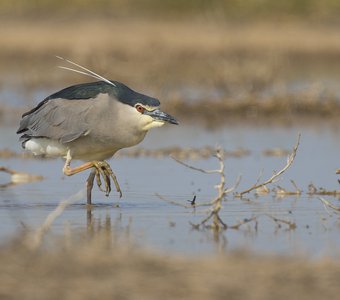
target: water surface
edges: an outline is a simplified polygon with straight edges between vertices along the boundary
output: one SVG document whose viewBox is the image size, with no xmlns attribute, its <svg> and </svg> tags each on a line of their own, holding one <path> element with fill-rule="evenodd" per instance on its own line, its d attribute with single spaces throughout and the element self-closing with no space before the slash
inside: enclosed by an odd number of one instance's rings
<svg viewBox="0 0 340 300">
<path fill-rule="evenodd" d="M 200 209 L 186 209 L 161 200 L 156 194 L 160 194 L 169 199 L 186 205 L 196 194 L 198 203 L 206 202 L 214 197 L 216 192 L 213 186 L 219 182 L 218 175 L 206 175 L 184 167 L 168 157 L 162 158 L 141 157 L 137 158 L 122 157 L 110 160 L 111 165 L 117 176 L 123 191 L 123 198 L 119 199 L 114 190 L 108 198 L 95 187 L 94 191 L 92 216 L 93 220 L 104 220 L 109 217 L 122 230 L 129 230 L 130 238 L 140 245 L 164 251 L 191 254 L 202 254 L 213 253 L 217 251 L 243 248 L 261 253 L 278 253 L 291 255 L 306 254 L 311 257 L 330 255 L 338 257 L 340 247 L 339 216 L 330 210 L 326 211 L 324 207 L 317 197 L 307 195 L 308 186 L 312 181 L 315 186 L 332 190 L 339 189 L 338 176 L 334 173 L 338 167 L 340 147 L 337 128 L 319 124 L 315 126 L 303 126 L 291 128 L 273 127 L 231 126 L 210 131 L 198 126 L 183 125 L 166 127 L 151 131 L 140 147 L 155 149 L 177 146 L 194 148 L 217 144 L 227 150 L 242 148 L 249 150 L 250 154 L 241 158 L 227 157 L 225 161 L 228 187 L 234 185 L 237 177 L 242 174 L 242 180 L 237 190 L 242 191 L 255 183 L 261 171 L 263 180 L 270 177 L 274 170 L 278 171 L 286 164 L 286 157 L 269 157 L 263 154 L 265 149 L 280 148 L 290 150 L 296 142 L 298 133 L 301 132 L 301 143 L 294 163 L 277 184 L 289 190 L 295 190 L 290 182 L 292 178 L 303 191 L 302 196 L 290 196 L 279 199 L 272 193 L 262 196 L 257 196 L 253 193 L 245 196 L 245 200 L 241 200 L 230 195 L 224 203 L 221 216 L 225 223 L 232 225 L 246 218 L 257 216 L 257 225 L 253 222 L 243 226 L 238 230 L 227 230 L 217 238 L 210 230 L 200 231 L 194 230 L 188 222 L 199 223 L 207 214 Z M 63 161 L 59 159 L 51 160 L 23 159 L 0 159 L 0 165 L 24 172 L 39 174 L 45 177 L 43 181 L 1 188 L 0 193 L 0 215 L 1 219 L 0 242 L 8 239 L 23 226 L 34 228 L 43 222 L 46 217 L 58 204 L 62 199 L 66 199 L 83 189 L 87 173 L 65 178 L 62 173 Z M 85 198 L 67 208 L 60 218 L 56 219 L 51 232 L 58 233 L 63 231 L 66 223 L 73 228 L 78 229 L 85 228 L 88 221 Z M 3 148 L 21 151 L 14 128 L 1 127 L 0 134 Z M 219 167 L 216 158 L 206 159 L 187 162 L 200 168 L 213 169 Z M 284 225 L 278 226 L 268 215 L 293 222 L 298 226 L 293 230 Z M 332 203 L 339 206 L 339 198 L 324 196 Z M 9 180 L 7 175 L 0 174 L 1 184 Z M 73 165 L 80 164 L 74 160 Z"/>
</svg>

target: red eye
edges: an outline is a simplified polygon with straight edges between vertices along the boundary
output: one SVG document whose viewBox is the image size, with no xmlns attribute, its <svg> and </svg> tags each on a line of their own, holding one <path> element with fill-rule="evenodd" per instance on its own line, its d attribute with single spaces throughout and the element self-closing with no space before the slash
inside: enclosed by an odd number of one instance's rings
<svg viewBox="0 0 340 300">
<path fill-rule="evenodd" d="M 144 113 L 145 109 L 144 107 L 140 105 L 136 105 L 135 107 L 138 112 L 143 113 Z"/>
</svg>

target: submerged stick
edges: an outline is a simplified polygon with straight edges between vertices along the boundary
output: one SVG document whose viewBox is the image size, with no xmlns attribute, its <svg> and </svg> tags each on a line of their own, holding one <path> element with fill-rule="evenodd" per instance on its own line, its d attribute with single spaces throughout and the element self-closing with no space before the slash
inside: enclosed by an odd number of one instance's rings
<svg viewBox="0 0 340 300">
<path fill-rule="evenodd" d="M 33 250 L 38 248 L 41 244 L 42 240 L 43 237 L 46 233 L 51 227 L 54 221 L 63 213 L 66 208 L 75 202 L 85 197 L 85 189 L 81 189 L 81 190 L 72 196 L 65 200 L 60 201 L 59 205 L 47 216 L 45 220 L 32 234 L 28 235 L 27 240 L 26 238 L 26 243 L 29 248 Z"/>
</svg>

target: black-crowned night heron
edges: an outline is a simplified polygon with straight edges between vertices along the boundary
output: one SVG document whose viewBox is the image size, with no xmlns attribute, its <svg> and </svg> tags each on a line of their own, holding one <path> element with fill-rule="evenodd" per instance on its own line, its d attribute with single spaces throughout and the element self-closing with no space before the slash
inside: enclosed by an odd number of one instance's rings
<svg viewBox="0 0 340 300">
<path fill-rule="evenodd" d="M 70 176 L 91 168 L 92 170 L 87 180 L 87 203 L 91 205 L 91 195 L 94 178 L 96 178 L 98 187 L 102 190 L 101 185 L 101 176 L 104 180 L 106 196 L 111 192 L 111 177 L 118 191 L 122 195 L 118 182 L 109 165 L 105 160 L 111 158 L 118 150 L 136 145 L 142 141 L 149 129 L 162 126 L 166 122 L 173 124 L 178 124 L 175 118 L 159 110 L 160 104 L 159 100 L 136 92 L 119 82 L 115 81 L 110 81 L 83 67 L 68 60 L 64 60 L 82 69 L 81 71 L 65 67 L 60 67 L 101 80 L 95 82 L 80 84 L 68 87 L 47 97 L 34 108 L 23 115 L 17 133 L 21 135 L 22 146 L 36 155 L 42 155 L 50 157 L 64 157 L 66 161 L 62 171 L 65 175 Z M 72 159 L 79 159 L 87 162 L 77 167 L 71 168 L 70 163 Z"/>
</svg>

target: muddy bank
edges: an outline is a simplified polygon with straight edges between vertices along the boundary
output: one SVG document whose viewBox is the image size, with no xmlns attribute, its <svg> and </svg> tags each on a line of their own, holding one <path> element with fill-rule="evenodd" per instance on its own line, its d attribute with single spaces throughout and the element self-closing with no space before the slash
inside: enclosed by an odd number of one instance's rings
<svg viewBox="0 0 340 300">
<path fill-rule="evenodd" d="M 181 257 L 156 254 L 140 249 L 135 245 L 125 246 L 108 243 L 107 239 L 95 239 L 89 242 L 76 243 L 73 239 L 60 241 L 50 250 L 31 251 L 17 243 L 0 248 L 1 277 L 0 294 L 3 299 L 99 299 L 187 299 L 286 299 L 335 299 L 339 294 L 340 267 L 338 262 L 325 260 L 312 262 L 298 258 L 255 256 L 242 252 L 212 257 Z"/>
</svg>

